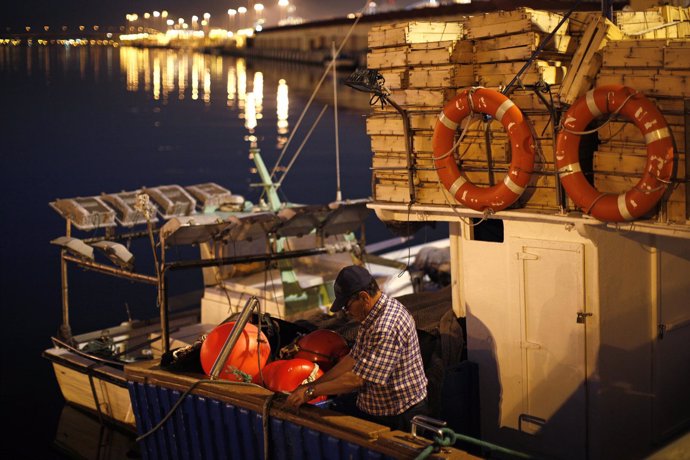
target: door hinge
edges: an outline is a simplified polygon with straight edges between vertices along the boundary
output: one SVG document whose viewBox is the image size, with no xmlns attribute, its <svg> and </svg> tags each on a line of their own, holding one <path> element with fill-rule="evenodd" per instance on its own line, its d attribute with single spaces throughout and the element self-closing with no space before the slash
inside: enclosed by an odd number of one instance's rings
<svg viewBox="0 0 690 460">
<path fill-rule="evenodd" d="M 579 324 L 584 324 L 585 322 L 586 317 L 590 317 L 594 315 L 593 314 L 588 312 L 578 312 L 576 322 Z"/>
</svg>

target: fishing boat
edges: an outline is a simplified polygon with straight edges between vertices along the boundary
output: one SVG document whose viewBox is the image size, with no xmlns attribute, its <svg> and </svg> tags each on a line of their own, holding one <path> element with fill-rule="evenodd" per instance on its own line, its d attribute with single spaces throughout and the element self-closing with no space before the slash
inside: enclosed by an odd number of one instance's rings
<svg viewBox="0 0 690 460">
<path fill-rule="evenodd" d="M 265 185 L 267 204 L 255 205 L 213 182 L 184 187 L 175 184 L 96 196 L 55 200 L 51 205 L 67 222 L 67 234 L 51 242 L 60 247 L 63 289 L 63 319 L 58 336 L 52 338 L 53 346 L 42 354 L 52 362 L 58 383 L 66 401 L 95 412 L 103 419 L 134 427 L 134 417 L 123 371 L 124 364 L 144 360 L 158 359 L 172 348 L 188 346 L 240 309 L 245 299 L 251 296 L 261 299 L 262 312 L 281 320 L 293 321 L 326 311 L 333 297 L 332 285 L 339 268 L 352 263 L 367 264 L 387 292 L 397 296 L 411 293 L 413 289 L 406 259 L 415 257 L 420 247 L 386 254 L 368 253 L 355 236 L 370 212 L 366 207 L 367 200 L 345 201 L 323 205 L 300 205 L 280 202 L 258 150 L 252 150 L 252 157 Z M 153 286 L 157 292 L 159 315 L 153 319 L 133 320 L 76 335 L 71 333 L 67 266 L 73 266 Z M 204 288 L 193 305 L 178 309 L 168 295 L 168 280 L 173 272 L 191 272 L 196 276 L 202 273 Z M 149 273 L 135 270 L 135 257 L 128 249 L 136 239 L 150 240 L 161 251 Z M 194 246 L 193 257 L 172 259 L 170 252 Z M 90 232 L 89 238 L 77 238 L 76 232 Z M 447 243 L 441 240 L 434 245 L 447 248 Z M 93 236 L 96 230 L 103 230 L 103 236 Z M 145 226 L 146 230 L 137 231 L 137 226 Z"/>
<path fill-rule="evenodd" d="M 435 447 L 437 457 L 557 458 L 562 459 L 661 458 L 674 452 L 686 457 L 690 418 L 690 346 L 690 280 L 690 197 L 687 193 L 688 144 L 687 61 L 666 58 L 687 45 L 688 8 L 665 6 L 637 12 L 620 12 L 617 26 L 598 12 L 544 12 L 527 8 L 483 14 L 444 24 L 393 24 L 371 29 L 368 70 L 355 73 L 350 85 L 370 92 L 377 104 L 367 120 L 374 153 L 372 164 L 373 202 L 367 204 L 381 220 L 401 225 L 435 221 L 450 224 L 450 303 L 455 320 L 464 325 L 466 349 L 444 366 L 439 394 L 442 408 L 431 419 L 415 420 L 410 434 L 351 419 L 327 408 L 307 407 L 297 415 L 285 409 L 279 396 L 257 387 L 237 388 L 196 373 L 177 374 L 152 363 L 126 366 L 142 447 L 152 459 L 198 452 L 209 457 L 241 452 L 244 458 L 423 458 Z M 467 84 L 462 70 L 469 65 L 474 73 Z M 414 28 L 425 40 L 408 42 Z M 465 119 L 473 116 L 480 124 L 477 130 Z M 603 123 L 587 126 L 601 115 L 608 116 Z M 618 116 L 632 122 L 631 133 Z M 569 65 L 566 76 L 557 69 Z M 619 83 L 635 82 L 637 89 Z"/>
</svg>

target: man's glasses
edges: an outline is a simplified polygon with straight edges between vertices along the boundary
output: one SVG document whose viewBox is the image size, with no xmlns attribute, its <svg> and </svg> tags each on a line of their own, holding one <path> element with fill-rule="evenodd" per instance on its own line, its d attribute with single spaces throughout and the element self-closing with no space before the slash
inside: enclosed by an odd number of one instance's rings
<svg viewBox="0 0 690 460">
<path fill-rule="evenodd" d="M 345 306 L 342 309 L 345 314 L 347 314 L 348 313 L 353 302 L 359 298 L 359 294 L 357 294 L 355 295 L 349 299 Z"/>
</svg>

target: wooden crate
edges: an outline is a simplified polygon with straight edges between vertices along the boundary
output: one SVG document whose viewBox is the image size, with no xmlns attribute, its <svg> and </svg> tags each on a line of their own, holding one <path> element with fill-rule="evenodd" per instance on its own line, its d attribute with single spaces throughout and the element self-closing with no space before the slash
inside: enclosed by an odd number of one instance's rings
<svg viewBox="0 0 690 460">
<path fill-rule="evenodd" d="M 615 152 L 605 151 L 599 150 L 595 152 L 593 170 L 597 172 L 608 174 L 623 173 L 632 174 L 638 177 L 642 176 L 646 163 L 646 149 L 644 149 L 645 155 L 631 154 L 633 149 L 628 148 Z M 685 179 L 685 171 L 683 167 L 678 167 L 676 177 L 680 179 Z M 685 159 L 685 154 L 678 152 L 678 165 L 684 165 Z"/>
<path fill-rule="evenodd" d="M 530 31 L 522 33 L 474 41 L 474 48 L 475 52 L 484 52 L 519 47 L 524 47 L 531 51 L 535 51 L 548 35 L 543 33 Z M 563 54 L 568 53 L 571 44 L 575 44 L 569 35 L 555 35 L 549 43 L 544 47 L 544 51 Z"/>
<path fill-rule="evenodd" d="M 648 40 L 622 40 L 608 43 L 603 50 L 603 67 L 638 67 L 642 68 L 661 67 L 668 69 L 690 69 L 690 39 L 650 39 Z"/>
<path fill-rule="evenodd" d="M 409 86 L 409 72 L 407 68 L 392 68 L 390 69 L 382 69 L 380 73 L 384 80 L 384 86 L 390 90 L 396 90 L 407 89 Z"/>
<path fill-rule="evenodd" d="M 459 64 L 472 62 L 473 54 L 473 45 L 471 41 L 467 40 L 461 40 L 457 41 L 448 41 L 411 44 L 409 48 L 408 63 L 411 66 L 428 65 L 441 65 L 451 63 L 455 63 Z"/>
<path fill-rule="evenodd" d="M 469 64 L 459 64 L 459 65 L 425 66 L 410 69 L 409 74 L 409 88 L 459 88 L 472 86 L 475 82 L 473 65 Z"/>
<path fill-rule="evenodd" d="M 373 69 L 403 68 L 407 66 L 407 57 L 409 50 L 409 46 L 400 46 L 391 48 L 375 49 L 367 54 L 367 68 Z"/>
<path fill-rule="evenodd" d="M 533 31 L 549 33 L 555 28 L 562 19 L 562 15 L 555 13 L 527 8 L 519 8 L 515 10 L 486 13 L 468 18 L 466 25 L 468 38 L 473 39 L 487 38 Z M 568 25 L 566 21 L 557 33 L 560 34 L 566 34 Z"/>
<path fill-rule="evenodd" d="M 592 87 L 596 75 L 601 65 L 601 55 L 599 51 L 610 41 L 623 39 L 624 35 L 613 23 L 600 16 L 591 16 L 570 64 L 570 68 L 561 85 L 560 94 L 560 101 L 571 104 Z"/>
<path fill-rule="evenodd" d="M 602 69 L 597 79 L 597 86 L 616 84 L 628 86 L 633 88 L 647 95 L 671 97 L 673 96 L 684 97 L 690 97 L 690 73 L 686 71 L 647 69 L 632 69 L 628 72 L 622 73 L 614 69 Z"/>
<path fill-rule="evenodd" d="M 366 122 L 366 133 L 369 135 L 399 135 L 404 133 L 404 124 L 401 116 L 397 114 L 374 114 L 367 117 Z"/>
<path fill-rule="evenodd" d="M 484 86 L 489 87 L 506 86 L 524 66 L 524 62 L 499 62 L 491 64 L 476 64 L 474 69 L 475 75 L 475 80 Z M 538 60 L 532 62 L 530 65 L 520 77 L 521 84 L 532 85 L 541 81 L 551 84 L 560 84 L 567 72 L 565 67 L 552 65 L 545 61 Z"/>
<path fill-rule="evenodd" d="M 616 22 L 622 31 L 627 35 L 634 38 L 646 39 L 665 38 L 680 38 L 690 36 L 690 9 L 688 8 L 669 6 L 663 6 L 649 9 L 642 11 L 620 11 L 616 13 Z"/>
<path fill-rule="evenodd" d="M 399 23 L 376 26 L 371 28 L 368 34 L 368 42 L 370 48 L 393 46 L 397 45 L 418 43 L 448 41 L 454 41 L 462 39 L 464 35 L 464 27 L 462 23 L 458 21 L 450 22 L 440 22 L 414 21 L 412 22 Z"/>
<path fill-rule="evenodd" d="M 411 89 L 396 91 L 391 91 L 391 98 L 398 104 L 405 107 L 410 106 L 442 109 L 446 102 L 457 94 L 457 89 L 443 89 L 425 90 L 417 89 Z"/>
</svg>

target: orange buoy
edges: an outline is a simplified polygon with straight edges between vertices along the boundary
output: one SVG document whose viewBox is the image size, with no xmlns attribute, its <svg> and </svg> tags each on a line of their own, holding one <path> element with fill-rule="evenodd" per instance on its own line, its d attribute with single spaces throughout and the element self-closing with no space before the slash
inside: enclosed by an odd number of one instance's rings
<svg viewBox="0 0 690 460">
<path fill-rule="evenodd" d="M 346 341 L 341 335 L 334 331 L 326 329 L 320 329 L 312 332 L 301 337 L 297 340 L 297 347 L 298 351 L 294 354 L 294 358 L 302 358 L 318 364 L 320 368 L 326 371 L 332 368 L 341 358 L 349 353 L 349 348 Z"/>
<path fill-rule="evenodd" d="M 558 135 L 556 147 L 556 162 L 560 180 L 568 195 L 583 212 L 603 221 L 616 222 L 629 221 L 639 218 L 653 209 L 665 192 L 673 174 L 674 148 L 670 130 L 664 117 L 653 102 L 631 88 L 619 85 L 606 85 L 589 91 L 572 105 L 562 119 L 562 130 Z M 647 148 L 647 159 L 642 176 L 634 187 L 622 194 L 610 194 L 599 192 L 588 181 L 582 171 L 579 160 L 579 149 L 581 134 L 592 120 L 603 114 L 619 113 L 634 123 L 644 136 Z"/>
<path fill-rule="evenodd" d="M 264 334 L 260 332 L 260 344 L 257 340 L 257 327 L 248 323 L 240 335 L 219 376 L 222 379 L 236 381 L 244 381 L 243 374 L 249 375 L 255 381 L 260 370 L 264 367 L 269 357 L 270 351 L 270 346 Z M 205 373 L 209 375 L 214 364 L 219 355 L 221 349 L 235 324 L 235 321 L 220 324 L 210 332 L 202 344 L 200 352 L 200 356 L 202 367 Z"/>
<path fill-rule="evenodd" d="M 324 373 L 317 364 L 309 360 L 298 358 L 274 361 L 265 366 L 262 372 L 264 386 L 270 390 L 276 392 L 293 392 L 299 385 L 310 383 L 321 377 Z M 308 402 L 313 404 L 325 400 L 326 396 L 320 396 Z"/>
<path fill-rule="evenodd" d="M 443 185 L 457 201 L 470 208 L 479 211 L 491 210 L 496 211 L 502 210 L 513 204 L 524 192 L 530 180 L 534 164 L 534 141 L 531 130 L 519 108 L 501 92 L 484 88 L 477 88 L 470 90 L 465 90 L 446 104 L 436 123 L 432 140 L 434 166 Z M 509 137 L 512 157 L 510 167 L 502 182 L 490 187 L 478 187 L 471 183 L 460 170 L 453 155 L 456 130 L 463 120 L 473 112 L 486 114 L 501 122 Z"/>
</svg>

